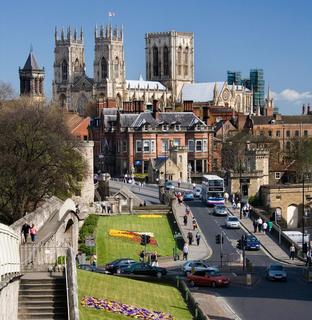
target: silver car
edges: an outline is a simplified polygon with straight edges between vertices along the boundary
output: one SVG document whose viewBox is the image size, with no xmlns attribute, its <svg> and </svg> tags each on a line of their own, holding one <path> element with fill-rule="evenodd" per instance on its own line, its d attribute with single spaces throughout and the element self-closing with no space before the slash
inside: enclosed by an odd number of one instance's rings
<svg viewBox="0 0 312 320">
<path fill-rule="evenodd" d="M 227 216 L 225 222 L 226 229 L 227 228 L 240 228 L 240 223 L 238 218 L 234 216 Z"/>
<path fill-rule="evenodd" d="M 287 273 L 283 266 L 279 264 L 273 264 L 269 266 L 268 267 L 266 271 L 266 278 L 269 280 L 274 280 L 287 281 Z"/>
<path fill-rule="evenodd" d="M 214 207 L 213 214 L 217 216 L 227 216 L 228 214 L 228 210 L 224 205 L 220 204 L 221 205 L 215 205 Z"/>
<path fill-rule="evenodd" d="M 196 260 L 192 260 L 185 262 L 182 267 L 182 270 L 186 275 L 192 272 L 199 271 L 212 271 L 219 272 L 219 271 L 218 267 L 212 266 L 210 266 L 206 263 L 202 261 Z"/>
</svg>

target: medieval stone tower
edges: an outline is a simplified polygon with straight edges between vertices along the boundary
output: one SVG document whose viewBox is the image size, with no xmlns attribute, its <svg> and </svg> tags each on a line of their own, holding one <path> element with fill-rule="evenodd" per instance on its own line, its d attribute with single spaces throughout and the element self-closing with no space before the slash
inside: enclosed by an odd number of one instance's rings
<svg viewBox="0 0 312 320">
<path fill-rule="evenodd" d="M 69 26 L 66 36 L 64 34 L 64 29 L 61 30 L 61 34 L 59 39 L 57 30 L 55 28 L 55 49 L 54 51 L 55 55 L 54 70 L 53 93 L 53 99 L 59 102 L 61 106 L 71 111 L 72 101 L 71 88 L 79 78 L 85 75 L 85 68 L 84 45 L 83 32 L 81 29 L 79 37 L 76 30 L 72 31 Z"/>
<path fill-rule="evenodd" d="M 146 79 L 160 82 L 172 91 L 173 100 L 175 101 L 180 94 L 180 92 L 184 83 L 192 83 L 194 80 L 194 33 L 184 32 L 169 31 L 171 32 L 148 33 L 145 35 L 146 49 Z"/>
<path fill-rule="evenodd" d="M 122 28 L 112 28 L 111 23 L 105 27 L 95 28 L 95 45 L 94 68 L 94 79 L 96 94 L 97 97 L 106 98 L 115 98 L 118 106 L 120 106 L 123 99 L 125 84 L 125 64 L 124 57 L 123 34 Z"/>
<path fill-rule="evenodd" d="M 24 95 L 29 96 L 37 100 L 44 100 L 44 81 L 45 73 L 44 68 L 40 68 L 38 64 L 34 55 L 31 50 L 25 64 L 23 68 L 19 68 L 20 88 L 20 95 L 22 96 Z"/>
</svg>

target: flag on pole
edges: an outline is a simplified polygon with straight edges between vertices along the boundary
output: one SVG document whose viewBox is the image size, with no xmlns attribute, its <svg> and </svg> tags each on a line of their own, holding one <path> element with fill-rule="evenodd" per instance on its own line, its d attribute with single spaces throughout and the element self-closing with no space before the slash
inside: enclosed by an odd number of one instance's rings
<svg viewBox="0 0 312 320">
<path fill-rule="evenodd" d="M 108 14 L 109 17 L 114 17 L 115 16 L 115 12 L 113 12 L 109 11 Z"/>
</svg>

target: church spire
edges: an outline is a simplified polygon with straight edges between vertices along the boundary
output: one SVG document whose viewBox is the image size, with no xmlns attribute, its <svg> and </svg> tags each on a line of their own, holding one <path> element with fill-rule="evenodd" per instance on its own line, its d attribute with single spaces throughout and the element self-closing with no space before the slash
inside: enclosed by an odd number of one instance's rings
<svg viewBox="0 0 312 320">
<path fill-rule="evenodd" d="M 217 84 L 215 81 L 213 92 L 213 100 L 216 101 L 218 97 L 218 93 Z"/>
</svg>

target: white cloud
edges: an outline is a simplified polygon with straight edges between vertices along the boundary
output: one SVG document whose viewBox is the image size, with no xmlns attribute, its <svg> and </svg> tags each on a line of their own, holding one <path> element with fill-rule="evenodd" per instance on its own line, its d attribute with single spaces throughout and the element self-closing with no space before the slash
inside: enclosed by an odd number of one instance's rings
<svg viewBox="0 0 312 320">
<path fill-rule="evenodd" d="M 272 92 L 273 97 L 278 101 L 286 101 L 296 103 L 310 102 L 312 99 L 312 92 L 308 91 L 304 92 L 299 92 L 295 90 L 291 89 L 286 89 L 280 92 L 281 93 Z"/>
</svg>

